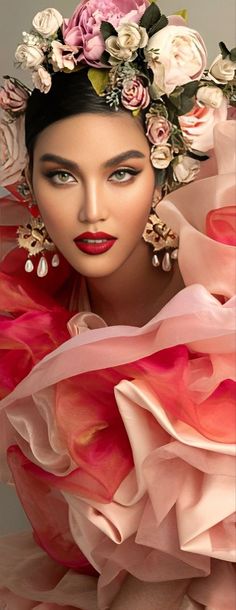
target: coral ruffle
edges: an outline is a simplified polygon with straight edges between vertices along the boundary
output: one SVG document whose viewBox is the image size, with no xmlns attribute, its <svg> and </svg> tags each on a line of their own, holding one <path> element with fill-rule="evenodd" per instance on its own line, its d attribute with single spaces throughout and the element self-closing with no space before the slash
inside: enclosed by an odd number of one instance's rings
<svg viewBox="0 0 236 610">
<path fill-rule="evenodd" d="M 163 591 L 167 582 L 170 610 L 233 610 L 235 592 L 231 562 L 235 561 L 234 535 L 235 517 L 234 441 L 235 437 L 235 277 L 233 272 L 234 232 L 232 209 L 233 178 L 225 176 L 198 182 L 198 190 L 210 193 L 212 198 L 202 199 L 202 216 L 198 210 L 188 213 L 190 187 L 185 187 L 182 199 L 179 191 L 159 205 L 161 214 L 180 234 L 180 269 L 186 285 L 151 321 L 141 328 L 124 326 L 109 327 L 97 316 L 88 311 L 73 315 L 53 298 L 11 279 L 10 274 L 2 273 L 1 309 L 9 312 L 2 317 L 2 357 L 0 420 L 1 476 L 4 481 L 14 482 L 25 511 L 32 523 L 34 542 L 29 535 L 4 538 L 1 544 L 0 573 L 1 603 L 12 610 L 54 610 L 61 606 L 86 610 L 163 610 Z M 15 359 L 21 364 L 15 374 Z M 212 207 L 217 209 L 217 215 L 211 214 Z M 227 266 L 229 273 L 221 275 Z"/>
</svg>

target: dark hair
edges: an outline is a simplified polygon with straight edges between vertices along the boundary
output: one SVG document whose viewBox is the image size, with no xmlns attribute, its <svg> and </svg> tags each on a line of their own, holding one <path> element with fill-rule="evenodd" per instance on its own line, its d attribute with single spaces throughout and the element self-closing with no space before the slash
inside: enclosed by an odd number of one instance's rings
<svg viewBox="0 0 236 610">
<path fill-rule="evenodd" d="M 48 126 L 64 118 L 75 115 L 87 113 L 96 113 L 105 114 L 116 113 L 115 107 L 110 107 L 107 103 L 104 96 L 99 96 L 94 90 L 87 75 L 87 68 L 71 73 L 58 72 L 53 74 L 52 79 L 52 85 L 50 90 L 46 95 L 35 88 L 29 99 L 26 111 L 25 128 L 26 145 L 29 155 L 31 169 L 32 168 L 33 156 L 33 150 L 37 136 Z M 130 113 L 131 112 L 121 107 L 120 112 Z M 140 119 L 144 120 L 140 113 Z"/>
</svg>

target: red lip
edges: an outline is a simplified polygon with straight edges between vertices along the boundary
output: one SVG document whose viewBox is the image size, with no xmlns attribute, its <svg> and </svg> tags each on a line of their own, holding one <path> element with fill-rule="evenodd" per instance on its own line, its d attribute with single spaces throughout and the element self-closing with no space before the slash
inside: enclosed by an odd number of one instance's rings
<svg viewBox="0 0 236 610">
<path fill-rule="evenodd" d="M 111 248 L 114 244 L 117 238 L 103 232 L 98 232 L 94 233 L 90 232 L 84 232 L 75 238 L 74 241 L 77 247 L 83 252 L 87 254 L 94 255 L 102 254 Z M 91 240 L 93 241 L 86 241 Z"/>
</svg>

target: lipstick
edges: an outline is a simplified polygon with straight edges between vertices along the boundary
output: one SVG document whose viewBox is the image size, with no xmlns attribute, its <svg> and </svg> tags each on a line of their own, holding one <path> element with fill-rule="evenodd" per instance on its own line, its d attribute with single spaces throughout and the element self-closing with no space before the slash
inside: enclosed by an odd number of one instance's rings
<svg viewBox="0 0 236 610">
<path fill-rule="evenodd" d="M 85 232 L 76 237 L 74 241 L 77 247 L 83 252 L 90 255 L 96 255 L 101 254 L 109 250 L 114 244 L 117 238 L 111 235 L 101 232 L 91 233 L 93 232 Z"/>
</svg>

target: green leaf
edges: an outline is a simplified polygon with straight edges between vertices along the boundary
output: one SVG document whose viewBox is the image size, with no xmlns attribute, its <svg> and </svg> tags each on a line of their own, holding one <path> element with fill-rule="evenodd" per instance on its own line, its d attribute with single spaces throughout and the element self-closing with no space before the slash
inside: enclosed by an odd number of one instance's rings
<svg viewBox="0 0 236 610">
<path fill-rule="evenodd" d="M 159 8 L 153 1 L 148 8 L 147 8 L 140 21 L 139 25 L 143 27 L 148 31 L 149 31 L 152 26 L 160 19 L 161 15 L 161 13 Z"/>
<path fill-rule="evenodd" d="M 117 32 L 111 23 L 104 21 L 102 21 L 100 29 L 102 35 L 105 42 L 109 37 L 114 35 L 117 36 Z"/>
<path fill-rule="evenodd" d="M 88 71 L 88 77 L 95 91 L 99 96 L 103 95 L 104 92 L 107 86 L 109 79 L 109 72 L 110 71 L 97 68 L 90 68 Z"/>
<path fill-rule="evenodd" d="M 230 53 L 230 52 L 223 41 L 222 40 L 219 44 L 220 49 L 223 59 L 225 59 Z"/>
<path fill-rule="evenodd" d="M 188 156 L 194 159 L 202 161 L 209 159 L 209 156 L 201 151 L 199 151 L 194 149 L 190 149 L 189 151 L 188 149 L 187 156 Z"/>
<path fill-rule="evenodd" d="M 148 33 L 150 38 L 153 35 L 168 25 L 168 19 L 165 15 L 161 15 L 161 16 L 158 22 L 153 25 L 150 29 Z"/>
<path fill-rule="evenodd" d="M 160 187 L 164 185 L 166 178 L 166 169 L 160 170 L 157 169 L 156 174 L 156 182 L 157 186 L 161 186 Z"/>
<path fill-rule="evenodd" d="M 231 61 L 236 62 L 236 47 L 234 48 L 230 51 L 230 57 Z"/>
<path fill-rule="evenodd" d="M 187 22 L 188 22 L 188 10 L 186 9 L 182 9 L 174 13 L 175 15 L 180 16 Z"/>
<path fill-rule="evenodd" d="M 133 117 L 137 117 L 140 113 L 140 108 L 133 110 L 132 113 Z"/>
<path fill-rule="evenodd" d="M 183 94 L 184 95 L 188 97 L 191 97 L 196 94 L 197 91 L 199 86 L 199 82 L 197 81 L 191 81 L 183 86 L 184 89 Z"/>
<path fill-rule="evenodd" d="M 188 113 L 192 110 L 195 104 L 195 97 L 193 98 L 188 98 L 186 97 L 181 99 L 181 103 L 180 107 L 178 111 L 178 115 L 180 116 Z"/>
</svg>

